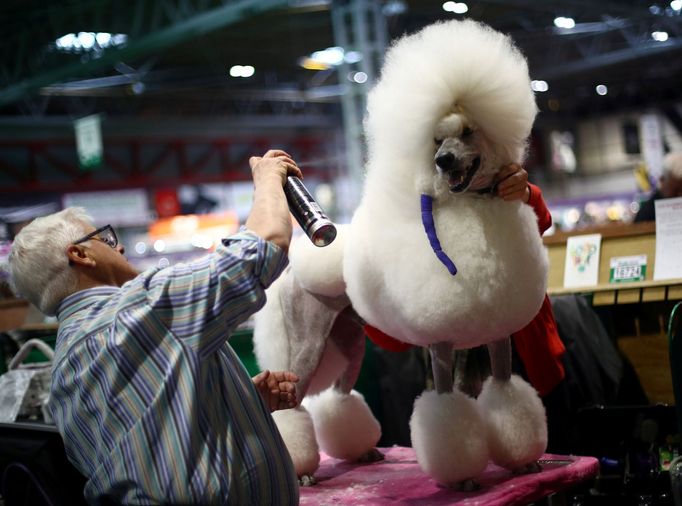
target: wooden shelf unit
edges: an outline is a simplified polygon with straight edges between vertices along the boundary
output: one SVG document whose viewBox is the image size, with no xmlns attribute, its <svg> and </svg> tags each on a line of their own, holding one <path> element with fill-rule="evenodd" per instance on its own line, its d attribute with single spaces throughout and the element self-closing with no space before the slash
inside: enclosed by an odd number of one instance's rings
<svg viewBox="0 0 682 506">
<path fill-rule="evenodd" d="M 656 231 L 654 222 L 633 224 L 623 224 L 604 227 L 595 227 L 544 237 L 543 241 L 548 249 L 550 268 L 548 283 L 548 294 L 553 295 L 581 294 L 588 296 L 594 306 L 600 306 L 621 323 L 616 330 L 616 345 L 630 360 L 651 403 L 675 404 L 673 392 L 666 331 L 670 310 L 675 301 L 682 300 L 682 279 L 654 280 Z M 599 265 L 599 284 L 595 286 L 568 288 L 563 287 L 567 237 L 598 233 L 602 235 Z M 643 255 L 647 255 L 647 269 L 644 281 L 624 283 L 609 283 L 610 261 L 612 257 Z"/>
<path fill-rule="evenodd" d="M 593 227 L 577 231 L 557 233 L 542 239 L 548 250 L 550 265 L 548 284 L 548 294 L 553 295 L 576 293 L 593 295 L 593 305 L 611 305 L 674 300 L 682 300 L 682 279 L 653 280 L 655 265 L 655 222 L 645 222 L 633 224 L 621 224 L 604 227 Z M 596 233 L 602 234 L 599 268 L 599 284 L 595 286 L 568 288 L 563 287 L 566 247 L 568 237 Z M 626 283 L 608 283 L 611 257 L 642 255 L 647 255 L 647 267 L 645 281 Z M 682 252 L 680 256 L 682 262 Z"/>
</svg>

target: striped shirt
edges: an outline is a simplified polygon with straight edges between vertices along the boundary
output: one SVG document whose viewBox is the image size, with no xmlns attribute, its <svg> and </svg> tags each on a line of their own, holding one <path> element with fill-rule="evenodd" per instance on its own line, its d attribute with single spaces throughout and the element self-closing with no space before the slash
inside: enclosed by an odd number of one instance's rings
<svg viewBox="0 0 682 506">
<path fill-rule="evenodd" d="M 245 230 L 223 241 L 215 252 L 197 261 L 163 269 L 149 269 L 121 287 L 103 286 L 80 291 L 65 298 L 58 308 L 59 329 L 56 346 L 50 406 L 70 460 L 88 479 L 84 492 L 87 500 L 96 504 L 104 501 L 132 504 L 205 504 L 278 505 L 298 504 L 298 484 L 292 461 L 270 414 L 245 369 L 226 339 L 236 326 L 265 304 L 265 290 L 284 269 L 287 259 L 282 250 Z"/>
</svg>

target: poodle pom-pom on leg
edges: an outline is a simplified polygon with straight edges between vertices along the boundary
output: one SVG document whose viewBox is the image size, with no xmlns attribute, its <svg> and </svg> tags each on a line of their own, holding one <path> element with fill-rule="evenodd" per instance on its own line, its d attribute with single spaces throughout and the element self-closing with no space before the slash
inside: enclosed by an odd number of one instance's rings
<svg viewBox="0 0 682 506">
<path fill-rule="evenodd" d="M 501 381 L 492 377 L 488 378 L 477 401 L 489 427 L 489 445 L 491 457 L 496 464 L 511 470 L 520 470 L 537 460 L 545 452 L 547 445 L 547 426 L 545 410 L 541 400 L 532 386 L 516 375 L 512 375 L 509 381 Z"/>
<path fill-rule="evenodd" d="M 353 461 L 374 461 L 383 457 L 374 449 L 381 435 L 381 427 L 369 408 L 362 395 L 354 390 L 349 394 L 345 394 L 334 388 L 330 388 L 317 395 L 306 399 L 306 405 L 312 416 L 314 423 L 316 436 L 322 449 L 331 457 Z"/>
<path fill-rule="evenodd" d="M 450 486 L 457 486 L 468 480 L 478 477 L 485 470 L 489 457 L 487 439 L 487 426 L 475 400 L 458 391 L 439 394 L 435 391 L 426 391 L 415 402 L 414 409 L 410 422 L 412 444 L 421 468 L 440 483 Z"/>
<path fill-rule="evenodd" d="M 312 419 L 308 411 L 302 405 L 294 409 L 279 410 L 272 413 L 274 419 L 292 459 L 297 474 L 303 485 L 314 484 L 313 474 L 318 469 L 320 460 L 319 449 L 317 442 L 314 436 L 314 428 Z"/>
</svg>

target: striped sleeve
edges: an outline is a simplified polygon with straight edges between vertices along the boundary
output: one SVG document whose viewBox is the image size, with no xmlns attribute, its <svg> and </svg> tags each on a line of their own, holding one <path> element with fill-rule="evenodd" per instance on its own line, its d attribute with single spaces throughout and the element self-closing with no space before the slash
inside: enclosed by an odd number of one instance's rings
<svg viewBox="0 0 682 506">
<path fill-rule="evenodd" d="M 150 273 L 149 279 L 142 281 L 148 287 L 148 301 L 155 313 L 176 337 L 184 340 L 203 357 L 212 353 L 222 345 L 234 328 L 262 307 L 265 302 L 265 290 L 281 273 L 288 261 L 285 253 L 275 245 L 245 230 L 224 240 L 215 252 L 197 261 Z"/>
</svg>

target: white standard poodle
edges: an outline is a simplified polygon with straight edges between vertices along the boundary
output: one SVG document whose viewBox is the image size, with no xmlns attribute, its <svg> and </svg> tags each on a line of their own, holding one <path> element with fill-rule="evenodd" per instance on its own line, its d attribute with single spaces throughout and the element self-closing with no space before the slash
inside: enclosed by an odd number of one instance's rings
<svg viewBox="0 0 682 506">
<path fill-rule="evenodd" d="M 266 307 L 256 315 L 255 347 L 260 366 L 275 370 L 292 369 L 301 377 L 300 394 L 311 396 L 304 407 L 274 413 L 302 480 L 308 481 L 319 464 L 318 446 L 334 457 L 365 461 L 381 458 L 375 448 L 381 429 L 361 396 L 352 390 L 363 358 L 364 322 L 403 342 L 430 348 L 435 388 L 417 398 L 410 423 L 412 443 L 422 469 L 443 484 L 469 487 L 490 461 L 515 471 L 531 468 L 546 449 L 547 433 L 544 408 L 534 388 L 511 372 L 510 334 L 524 327 L 539 312 L 545 293 L 549 265 L 532 208 L 519 201 L 509 202 L 494 196 L 494 178 L 503 165 L 522 162 L 537 109 L 531 89 L 526 60 L 508 37 L 475 21 L 451 21 L 433 24 L 396 42 L 388 51 L 380 80 L 369 95 L 365 128 L 370 151 L 362 200 L 349 226 L 340 227 L 336 241 L 326 248 L 315 248 L 306 237 L 293 242 L 290 254 L 291 266 L 270 290 Z M 492 373 L 476 400 L 453 388 L 453 351 L 486 344 L 489 349 Z"/>
</svg>

